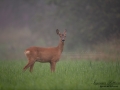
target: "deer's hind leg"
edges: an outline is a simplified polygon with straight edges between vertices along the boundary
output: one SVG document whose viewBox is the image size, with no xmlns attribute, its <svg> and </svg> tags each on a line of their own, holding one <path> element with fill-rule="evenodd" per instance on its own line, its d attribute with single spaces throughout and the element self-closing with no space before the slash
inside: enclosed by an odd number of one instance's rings
<svg viewBox="0 0 120 90">
<path fill-rule="evenodd" d="M 32 72 L 33 68 L 35 62 L 30 66 L 30 70 L 28 71 Z"/>
<path fill-rule="evenodd" d="M 27 68 L 29 68 L 30 66 L 31 72 L 35 62 L 34 59 L 28 59 L 29 61 L 27 65 L 23 68 L 24 72 Z"/>
</svg>

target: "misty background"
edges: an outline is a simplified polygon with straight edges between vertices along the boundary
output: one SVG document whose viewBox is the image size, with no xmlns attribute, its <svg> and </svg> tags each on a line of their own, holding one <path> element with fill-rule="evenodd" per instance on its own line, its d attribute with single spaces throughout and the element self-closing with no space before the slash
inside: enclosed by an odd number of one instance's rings
<svg viewBox="0 0 120 90">
<path fill-rule="evenodd" d="M 114 58 L 115 57 L 120 55 L 120 5 L 120 1 L 118 0 L 0 0 L 0 58 L 3 60 L 8 60 L 24 58 L 24 50 L 29 47 L 32 46 L 39 46 L 46 47 L 57 46 L 59 41 L 59 38 L 56 33 L 56 29 L 59 29 L 61 33 L 62 32 L 66 29 L 67 29 L 67 35 L 64 47 L 64 52 L 68 53 L 69 52 L 75 52 L 79 53 L 87 51 L 92 52 L 94 51 L 102 53 L 100 57 L 105 56 L 105 57 L 109 55 L 110 56 L 114 54 L 115 54 Z"/>
</svg>

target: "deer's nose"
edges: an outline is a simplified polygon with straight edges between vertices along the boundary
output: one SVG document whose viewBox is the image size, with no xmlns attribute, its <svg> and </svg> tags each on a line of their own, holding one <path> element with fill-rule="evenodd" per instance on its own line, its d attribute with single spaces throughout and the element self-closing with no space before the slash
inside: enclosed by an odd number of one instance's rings
<svg viewBox="0 0 120 90">
<path fill-rule="evenodd" d="M 61 41 L 66 41 L 64 39 Z"/>
</svg>

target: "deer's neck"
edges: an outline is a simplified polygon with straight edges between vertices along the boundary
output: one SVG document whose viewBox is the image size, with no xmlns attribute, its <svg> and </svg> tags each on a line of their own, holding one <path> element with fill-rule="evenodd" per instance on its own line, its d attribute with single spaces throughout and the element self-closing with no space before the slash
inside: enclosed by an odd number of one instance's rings
<svg viewBox="0 0 120 90">
<path fill-rule="evenodd" d="M 60 39 L 58 46 L 59 51 L 62 53 L 64 45 L 64 41 L 60 41 L 62 40 Z"/>
</svg>

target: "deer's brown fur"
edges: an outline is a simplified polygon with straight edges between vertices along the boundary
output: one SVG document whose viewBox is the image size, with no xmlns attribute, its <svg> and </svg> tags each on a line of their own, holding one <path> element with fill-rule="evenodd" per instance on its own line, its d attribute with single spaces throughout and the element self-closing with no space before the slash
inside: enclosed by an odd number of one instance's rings
<svg viewBox="0 0 120 90">
<path fill-rule="evenodd" d="M 57 61 L 58 62 L 60 58 L 61 54 L 63 50 L 64 43 L 66 35 L 66 31 L 62 34 L 60 33 L 58 29 L 56 31 L 59 36 L 60 36 L 60 40 L 58 46 L 56 47 L 50 47 L 46 48 L 42 47 L 31 47 L 25 50 L 25 52 L 24 52 L 28 59 L 28 63 L 23 69 L 25 70 L 30 67 L 30 73 L 32 71 L 34 64 L 36 61 L 45 63 L 48 62 L 50 63 L 51 68 L 51 72 L 54 72 L 55 70 L 55 66 Z"/>
</svg>

